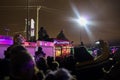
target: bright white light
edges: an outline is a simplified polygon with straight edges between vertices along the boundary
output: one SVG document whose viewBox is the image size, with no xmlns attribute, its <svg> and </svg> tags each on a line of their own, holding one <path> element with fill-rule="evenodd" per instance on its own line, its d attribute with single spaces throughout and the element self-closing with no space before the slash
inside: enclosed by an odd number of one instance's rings
<svg viewBox="0 0 120 80">
<path fill-rule="evenodd" d="M 85 26 L 89 23 L 88 22 L 84 17 L 80 17 L 77 21 L 81 26 Z"/>
</svg>

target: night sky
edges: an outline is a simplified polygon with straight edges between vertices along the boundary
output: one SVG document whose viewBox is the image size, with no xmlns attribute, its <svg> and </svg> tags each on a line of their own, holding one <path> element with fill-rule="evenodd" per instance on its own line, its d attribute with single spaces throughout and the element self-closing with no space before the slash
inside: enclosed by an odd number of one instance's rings
<svg viewBox="0 0 120 80">
<path fill-rule="evenodd" d="M 80 41 L 80 34 L 81 32 L 82 41 L 86 43 L 90 43 L 95 41 L 99 39 L 101 39 L 109 41 L 120 40 L 120 0 L 29 0 L 29 6 L 40 6 L 38 5 L 44 6 L 40 9 L 39 14 L 39 28 L 42 27 L 44 27 L 51 38 L 55 38 L 60 31 L 61 30 L 63 30 L 65 35 L 70 41 L 74 41 L 75 44 L 78 44 Z M 26 9 L 27 4 L 27 0 L 0 0 L 0 33 L 1 35 L 5 35 L 7 33 L 3 30 L 6 28 L 10 29 L 9 34 L 10 35 L 14 35 L 16 31 L 17 32 L 23 32 L 25 28 L 25 18 L 27 18 L 27 7 Z M 78 14 L 81 16 L 85 16 L 90 22 L 91 23 L 87 25 L 86 28 L 81 27 L 77 22 L 73 21 L 72 20 L 72 19 L 76 19 L 78 18 Z M 29 19 L 33 18 L 36 22 L 36 8 L 32 7 L 30 8 L 29 9 Z M 86 29 L 87 27 L 87 31 Z"/>
</svg>

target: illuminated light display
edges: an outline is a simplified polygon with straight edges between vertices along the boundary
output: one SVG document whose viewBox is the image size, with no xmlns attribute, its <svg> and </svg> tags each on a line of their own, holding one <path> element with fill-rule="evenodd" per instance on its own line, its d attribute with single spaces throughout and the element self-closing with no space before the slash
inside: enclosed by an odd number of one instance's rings
<svg viewBox="0 0 120 80">
<path fill-rule="evenodd" d="M 29 46 L 29 43 L 27 42 L 24 43 L 25 46 Z"/>
<path fill-rule="evenodd" d="M 59 41 L 55 40 L 54 42 L 43 41 L 31 42 L 24 42 L 23 46 L 25 46 L 32 55 L 34 55 L 34 51 L 38 50 L 37 49 L 37 47 L 41 46 L 45 52 L 46 54 L 47 52 L 47 56 L 52 56 L 56 57 L 65 56 L 69 55 L 71 50 L 72 46 L 69 41 L 57 40 Z M 0 35 L 0 46 L 1 44 L 6 45 L 4 44 L 8 45 L 12 45 L 13 43 L 13 38 L 12 37 L 4 36 Z"/>
<path fill-rule="evenodd" d="M 1 35 L 0 34 L 0 39 L 3 39 L 12 40 L 13 38 L 9 36 Z"/>
<path fill-rule="evenodd" d="M 24 42 L 24 46 L 27 46 L 36 47 L 36 43 L 34 42 Z"/>
<path fill-rule="evenodd" d="M 53 47 L 54 47 L 54 43 L 53 42 L 41 41 L 37 41 L 37 43 L 33 42 L 24 42 L 24 45 L 27 46 L 35 46 L 33 47 L 38 46 L 43 46 L 50 47 L 48 46 Z"/>
<path fill-rule="evenodd" d="M 72 43 L 71 45 L 69 41 L 60 40 L 56 40 L 54 41 L 55 51 L 55 55 L 56 57 L 61 56 L 66 56 L 70 54 L 72 46 Z"/>
<path fill-rule="evenodd" d="M 31 35 L 30 33 L 31 37 L 35 36 L 35 26 L 34 28 L 35 23 L 34 19 L 31 19 L 31 23 L 30 21 L 31 25 Z"/>
<path fill-rule="evenodd" d="M 9 36 L 6 36 L 0 35 L 0 44 L 4 44 L 11 45 L 13 44 L 13 38 Z"/>
<path fill-rule="evenodd" d="M 64 55 L 68 55 L 70 52 L 71 47 L 67 46 L 63 46 L 62 49 L 63 56 Z"/>
<path fill-rule="evenodd" d="M 67 45 L 71 43 L 68 41 L 59 40 L 55 40 L 54 43 L 56 45 Z"/>
<path fill-rule="evenodd" d="M 54 47 L 54 43 L 53 42 L 41 41 L 37 41 L 37 46 L 49 46 Z"/>
<path fill-rule="evenodd" d="M 0 39 L 0 44 L 5 44 L 12 45 L 13 43 L 13 41 L 12 40 Z"/>
<path fill-rule="evenodd" d="M 36 51 L 38 51 L 38 47 L 41 47 L 44 53 L 46 53 L 46 58 L 48 56 L 55 57 L 55 52 L 54 43 L 53 42 L 43 41 L 37 41 L 36 46 Z"/>
<path fill-rule="evenodd" d="M 61 56 L 61 48 L 60 47 L 56 47 L 55 50 L 55 56 L 57 57 Z"/>
<path fill-rule="evenodd" d="M 49 46 L 49 48 L 52 47 L 53 47 L 54 51 L 55 58 L 56 57 L 65 56 L 69 55 L 71 50 L 72 46 L 69 41 L 59 40 L 54 40 L 54 42 L 41 41 L 37 41 L 37 44 L 35 45 L 48 48 Z"/>
</svg>

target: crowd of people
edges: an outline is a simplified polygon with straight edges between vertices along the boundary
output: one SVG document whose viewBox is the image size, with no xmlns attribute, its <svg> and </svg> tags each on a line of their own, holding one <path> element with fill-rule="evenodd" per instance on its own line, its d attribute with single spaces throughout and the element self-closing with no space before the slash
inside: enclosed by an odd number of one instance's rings
<svg viewBox="0 0 120 80">
<path fill-rule="evenodd" d="M 0 80 L 91 80 L 118 80 L 120 79 L 119 76 L 120 70 L 119 72 L 120 64 L 120 49 L 116 50 L 117 51 L 113 54 L 110 52 L 108 44 L 104 41 L 102 40 L 100 41 L 101 55 L 94 57 L 88 53 L 88 52 L 85 46 L 83 46 L 75 47 L 74 50 L 75 53 L 71 55 L 63 57 L 56 57 L 56 58 L 48 56 L 46 59 L 46 54 L 43 52 L 41 47 L 39 47 L 37 52 L 35 52 L 35 56 L 31 56 L 30 54 L 24 46 L 22 45 L 23 43 L 20 38 L 22 36 L 18 35 L 16 37 L 18 38 L 14 39 L 14 44 L 7 48 L 7 49 L 4 54 L 5 54 L 5 58 L 0 60 Z"/>
</svg>

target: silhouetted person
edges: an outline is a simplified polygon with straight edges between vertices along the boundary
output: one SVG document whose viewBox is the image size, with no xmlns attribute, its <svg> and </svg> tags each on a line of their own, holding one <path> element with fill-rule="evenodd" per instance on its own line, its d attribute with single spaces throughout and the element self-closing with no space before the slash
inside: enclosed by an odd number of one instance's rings
<svg viewBox="0 0 120 80">
<path fill-rule="evenodd" d="M 11 51 L 11 49 L 15 46 L 19 45 L 23 45 L 25 41 L 24 37 L 20 34 L 16 34 L 13 38 L 13 45 L 9 46 L 5 52 L 4 54 L 7 59 L 9 59 Z"/>
<path fill-rule="evenodd" d="M 36 62 L 40 57 L 45 57 L 47 55 L 43 52 L 42 47 L 38 47 L 38 51 L 35 52 L 35 58 Z"/>
<path fill-rule="evenodd" d="M 40 70 L 37 70 L 37 68 L 35 64 L 35 62 L 31 55 L 30 56 L 30 52 L 29 54 L 28 52 L 23 46 L 17 45 L 19 46 L 15 46 L 11 49 L 10 62 L 10 80 L 43 80 L 38 78 L 40 77 L 41 79 L 43 75 L 43 74 L 38 71 Z"/>
<path fill-rule="evenodd" d="M 48 67 L 46 59 L 44 57 L 40 57 L 36 62 L 36 64 L 39 70 L 41 70 L 46 74 Z"/>
<path fill-rule="evenodd" d="M 84 43 L 82 42 L 80 42 L 80 46 L 84 46 Z"/>
<path fill-rule="evenodd" d="M 49 39 L 49 36 L 44 28 L 45 27 L 41 27 L 38 33 L 38 40 L 45 40 L 45 41 Z"/>
<path fill-rule="evenodd" d="M 46 76 L 45 80 L 76 80 L 70 73 L 67 69 L 62 68 L 60 69 L 59 69 L 53 72 L 49 72 Z"/>
<path fill-rule="evenodd" d="M 59 63 L 57 61 L 53 61 L 50 66 L 50 69 L 54 71 L 58 69 L 59 69 Z"/>
<path fill-rule="evenodd" d="M 56 38 L 60 40 L 68 40 L 64 34 L 63 30 L 61 30 L 59 34 L 58 34 Z"/>
<path fill-rule="evenodd" d="M 23 36 L 20 34 L 16 34 L 14 37 L 13 42 L 14 40 L 14 44 L 19 44 L 19 45 L 23 44 L 25 40 Z"/>
</svg>

